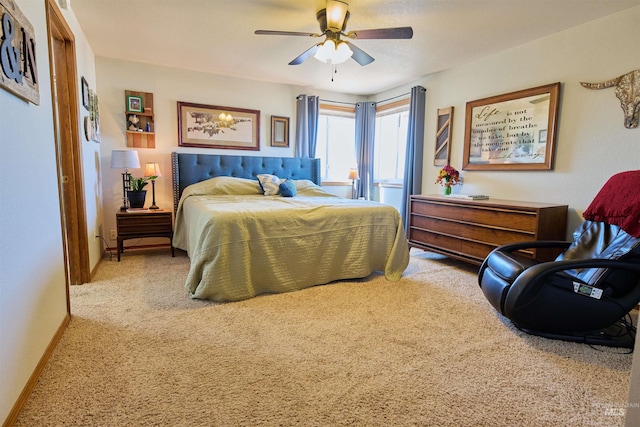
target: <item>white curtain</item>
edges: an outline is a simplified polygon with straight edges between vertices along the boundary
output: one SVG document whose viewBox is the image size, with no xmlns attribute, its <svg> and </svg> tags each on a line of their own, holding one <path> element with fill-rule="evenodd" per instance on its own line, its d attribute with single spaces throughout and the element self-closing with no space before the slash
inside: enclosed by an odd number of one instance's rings
<svg viewBox="0 0 640 427">
<path fill-rule="evenodd" d="M 416 86 L 411 89 L 411 93 L 406 150 L 406 158 L 401 211 L 401 215 L 404 225 L 407 238 L 409 234 L 410 195 L 421 193 L 423 162 L 424 129 L 425 123 L 425 111 L 426 89 L 421 86 Z"/>
<path fill-rule="evenodd" d="M 358 102 L 355 106 L 355 140 L 356 158 L 358 167 L 359 181 L 356 190 L 357 197 L 363 197 L 368 200 L 373 199 L 374 163 L 374 144 L 375 134 L 376 106 L 376 102 Z"/>
<path fill-rule="evenodd" d="M 315 158 L 318 123 L 319 107 L 319 96 L 309 96 L 302 94 L 296 98 L 296 140 L 295 144 L 296 150 L 296 157 L 301 158 Z"/>
</svg>

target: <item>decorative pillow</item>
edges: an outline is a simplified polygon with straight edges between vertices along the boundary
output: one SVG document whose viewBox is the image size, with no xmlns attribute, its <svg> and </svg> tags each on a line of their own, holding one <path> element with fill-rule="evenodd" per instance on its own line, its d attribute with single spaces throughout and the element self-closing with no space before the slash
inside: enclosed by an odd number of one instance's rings
<svg viewBox="0 0 640 427">
<path fill-rule="evenodd" d="M 261 194 L 260 189 L 255 186 L 255 180 L 253 179 L 239 178 L 227 176 L 219 176 L 187 186 L 182 193 L 184 197 L 192 195 L 248 195 Z"/>
<path fill-rule="evenodd" d="M 281 180 L 277 176 L 268 174 L 258 174 L 257 177 L 261 188 L 265 196 L 277 195 L 279 191 L 279 188 Z"/>
<path fill-rule="evenodd" d="M 294 182 L 289 179 L 286 179 L 281 182 L 279 186 L 279 193 L 284 197 L 291 197 L 295 196 L 297 191 Z"/>
</svg>

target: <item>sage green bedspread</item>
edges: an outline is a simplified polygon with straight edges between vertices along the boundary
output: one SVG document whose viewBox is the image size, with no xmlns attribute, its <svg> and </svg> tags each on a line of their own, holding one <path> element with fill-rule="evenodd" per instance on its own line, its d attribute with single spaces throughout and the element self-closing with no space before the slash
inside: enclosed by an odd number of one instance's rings
<svg viewBox="0 0 640 427">
<path fill-rule="evenodd" d="M 266 293 L 279 293 L 297 290 L 342 279 L 362 278 L 381 270 L 389 281 L 398 281 L 409 263 L 409 250 L 400 215 L 393 207 L 370 201 L 345 199 L 331 195 L 309 181 L 296 181 L 297 195 L 290 198 L 279 196 L 263 196 L 256 187 L 257 181 L 228 178 L 220 185 L 220 177 L 193 185 L 184 190 L 176 215 L 176 226 L 173 242 L 174 246 L 187 251 L 191 264 L 185 286 L 193 298 L 226 301 L 242 300 Z"/>
</svg>

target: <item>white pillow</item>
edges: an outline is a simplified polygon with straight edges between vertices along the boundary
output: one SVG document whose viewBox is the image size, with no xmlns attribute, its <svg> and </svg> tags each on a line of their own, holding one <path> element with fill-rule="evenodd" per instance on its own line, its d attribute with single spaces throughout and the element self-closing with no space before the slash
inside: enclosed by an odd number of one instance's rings
<svg viewBox="0 0 640 427">
<path fill-rule="evenodd" d="M 279 186 L 281 182 L 280 178 L 274 175 L 266 174 L 258 174 L 257 177 L 261 188 L 265 196 L 277 195 L 279 192 Z"/>
</svg>

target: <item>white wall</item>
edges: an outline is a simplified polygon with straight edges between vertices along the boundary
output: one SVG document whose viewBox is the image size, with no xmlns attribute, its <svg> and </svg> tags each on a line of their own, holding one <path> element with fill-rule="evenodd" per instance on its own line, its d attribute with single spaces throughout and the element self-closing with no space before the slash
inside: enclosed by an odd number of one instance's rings
<svg viewBox="0 0 640 427">
<path fill-rule="evenodd" d="M 456 190 L 468 193 L 482 193 L 498 198 L 566 204 L 570 207 L 568 231 L 573 230 L 581 220 L 581 215 L 602 185 L 612 174 L 621 171 L 640 168 L 640 129 L 625 129 L 623 114 L 613 88 L 604 90 L 588 90 L 579 85 L 581 81 L 597 82 L 613 78 L 640 67 L 640 7 L 636 7 L 470 63 L 423 78 L 411 84 L 378 95 L 376 99 L 384 99 L 407 92 L 412 85 L 422 85 L 427 89 L 423 187 L 423 193 L 440 193 L 440 188 L 435 183 L 439 167 L 433 165 L 435 142 L 437 109 L 454 106 L 454 123 L 452 132 L 451 165 L 460 170 L 462 166 L 464 139 L 466 102 L 487 97 L 556 82 L 562 82 L 555 163 L 554 169 L 550 171 L 461 171 L 465 184 Z"/>
<path fill-rule="evenodd" d="M 0 383 L 0 421 L 6 418 L 63 321 L 67 312 L 66 288 L 54 136 L 45 4 L 45 0 L 17 0 L 16 4 L 33 26 L 35 31 L 40 99 L 40 105 L 27 103 L 0 88 L 0 132 L 3 152 L 0 158 L 0 281 Z M 100 241 L 93 238 L 96 227 L 101 221 L 101 205 L 98 181 L 98 143 L 82 142 L 82 154 L 89 239 L 90 266 L 94 269 L 100 259 Z M 84 75 L 91 87 L 95 87 L 93 54 L 71 11 L 61 11 L 75 38 L 79 86 L 80 76 Z"/>
<path fill-rule="evenodd" d="M 295 136 L 295 96 L 304 93 L 336 101 L 357 102 L 357 98 L 339 94 L 325 93 L 312 93 L 301 87 L 240 79 L 185 70 L 97 57 L 96 68 L 100 106 L 102 140 L 100 146 L 105 236 L 109 237 L 109 230 L 115 230 L 115 213 L 122 204 L 122 170 L 110 169 L 111 150 L 126 148 L 125 90 L 149 92 L 154 94 L 155 149 L 137 148 L 141 164 L 152 161 L 159 163 L 163 176 L 156 181 L 156 204 L 162 209 L 173 209 L 170 155 L 173 151 L 231 155 L 246 155 L 288 157 L 294 156 Z M 260 126 L 260 151 L 178 147 L 177 101 L 256 110 L 261 111 Z M 270 147 L 271 115 L 290 117 L 290 148 Z M 148 238 L 146 241 L 126 241 L 125 245 L 147 244 L 154 241 Z M 143 169 L 129 170 L 135 176 L 143 176 Z M 145 207 L 152 203 L 149 185 Z M 114 247 L 116 242 L 110 241 L 110 246 Z"/>
</svg>

